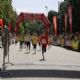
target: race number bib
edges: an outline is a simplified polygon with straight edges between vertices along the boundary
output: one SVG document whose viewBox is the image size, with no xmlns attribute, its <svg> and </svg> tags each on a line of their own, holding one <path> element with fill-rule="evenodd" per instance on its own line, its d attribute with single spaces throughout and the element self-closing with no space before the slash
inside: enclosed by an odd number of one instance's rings
<svg viewBox="0 0 80 80">
<path fill-rule="evenodd" d="M 46 39 L 42 39 L 42 43 L 45 44 L 46 44 Z"/>
</svg>

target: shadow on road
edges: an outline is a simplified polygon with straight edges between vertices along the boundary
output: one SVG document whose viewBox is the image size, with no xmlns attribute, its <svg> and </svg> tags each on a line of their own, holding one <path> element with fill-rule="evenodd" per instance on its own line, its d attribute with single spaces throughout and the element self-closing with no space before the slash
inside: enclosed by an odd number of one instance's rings
<svg viewBox="0 0 80 80">
<path fill-rule="evenodd" d="M 31 70 L 7 70 L 7 72 L 1 72 L 0 70 L 0 74 L 2 78 L 11 78 L 24 77 L 50 77 L 63 78 L 80 78 L 80 71 L 76 71 L 64 70 L 33 70 L 29 69 Z M 8 71 L 9 74 L 7 74 Z"/>
</svg>

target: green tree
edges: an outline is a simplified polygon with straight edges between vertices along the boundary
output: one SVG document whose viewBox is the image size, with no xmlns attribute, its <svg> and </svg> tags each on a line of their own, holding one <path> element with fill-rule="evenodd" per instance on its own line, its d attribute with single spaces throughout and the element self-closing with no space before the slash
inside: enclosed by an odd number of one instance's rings
<svg viewBox="0 0 80 80">
<path fill-rule="evenodd" d="M 60 15 L 64 15 L 67 10 L 68 6 L 69 3 L 66 1 L 64 3 L 63 1 L 60 5 L 59 15 L 60 13 Z"/>
<path fill-rule="evenodd" d="M 61 2 L 59 9 L 58 18 L 59 30 L 60 33 L 64 32 L 64 16 L 67 11 L 69 3 L 70 2 L 65 1 L 63 2 Z"/>
<path fill-rule="evenodd" d="M 36 21 L 28 21 L 22 22 L 25 24 L 23 25 L 25 32 L 25 34 L 28 32 L 32 33 L 30 34 L 37 33 L 39 35 L 43 32 L 44 28 L 44 26 L 42 22 L 38 21 L 34 20 Z"/>
<path fill-rule="evenodd" d="M 9 25 L 7 24 L 12 23 L 12 26 L 16 26 L 13 24 L 15 24 L 16 18 L 17 16 L 16 11 L 13 10 L 12 4 L 12 0 L 0 0 L 0 19 L 1 17 L 4 21 L 4 24 Z"/>
<path fill-rule="evenodd" d="M 19 34 L 23 36 L 25 32 L 24 28 L 23 23 L 20 23 L 19 26 Z"/>
<path fill-rule="evenodd" d="M 50 33 L 54 33 L 53 30 L 54 32 L 53 25 L 53 18 L 54 16 L 58 16 L 58 12 L 51 10 L 48 12 L 48 18 L 50 22 Z"/>
<path fill-rule="evenodd" d="M 55 11 L 51 10 L 48 12 L 48 18 L 51 24 L 52 24 L 53 20 L 53 16 L 57 16 L 59 14 Z"/>
</svg>

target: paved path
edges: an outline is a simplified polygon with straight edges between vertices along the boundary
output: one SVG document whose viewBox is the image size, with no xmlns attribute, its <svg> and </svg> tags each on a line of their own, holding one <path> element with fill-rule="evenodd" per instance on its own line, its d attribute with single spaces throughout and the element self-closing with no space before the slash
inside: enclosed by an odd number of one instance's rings
<svg viewBox="0 0 80 80">
<path fill-rule="evenodd" d="M 74 80 L 80 79 L 80 53 L 71 51 L 70 50 L 66 50 L 66 49 L 54 46 L 53 45 L 50 49 L 49 48 L 45 54 L 45 59 L 47 60 L 43 61 L 40 61 L 41 58 L 42 60 L 41 50 L 40 52 L 38 47 L 37 52 L 36 54 L 32 54 L 35 52 L 31 49 L 31 52 L 28 54 L 26 50 L 27 49 L 20 50 L 19 47 L 18 43 L 17 45 L 16 45 L 11 45 L 10 50 L 10 62 L 14 64 L 14 65 L 7 64 L 7 68 L 8 72 L 13 73 L 11 74 L 15 74 L 11 76 L 15 78 L 15 79 L 15 80 L 19 79 L 20 80 L 19 76 L 20 77 L 22 77 L 21 79 L 21 80 L 25 80 L 23 79 L 27 80 L 25 79 L 27 78 L 23 78 L 23 77 L 27 77 L 30 80 L 32 80 L 31 77 L 35 77 L 32 79 L 37 80 L 40 76 L 41 77 L 40 80 L 60 80 L 60 79 L 62 80 L 66 79 L 64 80 L 68 80 L 68 79 L 65 78 L 70 78 L 69 80 L 70 80 L 73 78 L 76 79 Z M 2 68 L 2 55 L 3 50 L 0 49 L 0 55 L 1 53 L 0 60 L 0 65 Z M 7 62 L 7 58 L 6 56 L 6 60 Z M 10 78 L 10 80 L 14 80 L 12 79 Z M 4 79 L 7 80 L 7 78 Z M 14 77 L 18 77 L 16 78 Z M 38 78 L 36 78 L 37 76 Z M 42 78 L 43 77 L 45 78 Z M 47 76 L 47 79 L 46 78 Z"/>
</svg>

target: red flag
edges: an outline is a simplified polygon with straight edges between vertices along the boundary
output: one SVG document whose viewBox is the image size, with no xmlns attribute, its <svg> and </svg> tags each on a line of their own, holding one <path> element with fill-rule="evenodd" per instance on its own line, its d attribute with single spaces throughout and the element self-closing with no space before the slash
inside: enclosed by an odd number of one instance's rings
<svg viewBox="0 0 80 80">
<path fill-rule="evenodd" d="M 57 33 L 57 16 L 55 16 L 53 17 L 53 21 L 54 31 L 56 35 Z"/>
<path fill-rule="evenodd" d="M 69 18 L 70 28 L 70 32 L 72 32 L 72 9 L 71 5 L 69 5 L 68 10 Z"/>
</svg>

